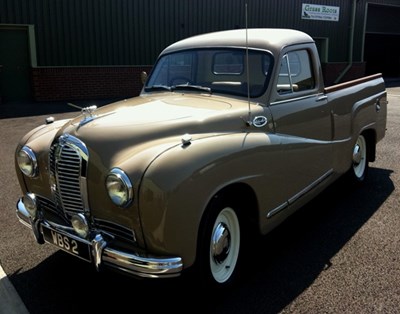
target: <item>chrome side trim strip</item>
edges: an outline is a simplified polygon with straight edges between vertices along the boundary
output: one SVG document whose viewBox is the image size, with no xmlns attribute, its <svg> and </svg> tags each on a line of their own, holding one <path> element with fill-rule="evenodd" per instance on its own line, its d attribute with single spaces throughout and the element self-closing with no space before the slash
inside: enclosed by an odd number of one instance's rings
<svg viewBox="0 0 400 314">
<path fill-rule="evenodd" d="M 283 210 L 289 206 L 288 202 L 286 202 L 268 212 L 267 215 L 267 219 L 270 218 L 279 212 Z"/>
<path fill-rule="evenodd" d="M 321 183 L 323 181 L 333 174 L 333 169 L 331 169 L 328 171 L 323 175 L 307 187 L 298 193 L 288 200 L 289 205 L 293 204 L 296 201 L 301 197 L 306 194 L 311 190 Z"/>
<path fill-rule="evenodd" d="M 333 169 L 331 169 L 328 171 L 323 175 L 311 184 L 295 195 L 286 202 L 273 209 L 268 212 L 266 217 L 268 219 L 285 209 L 314 188 L 325 180 L 331 175 L 333 174 Z"/>
</svg>

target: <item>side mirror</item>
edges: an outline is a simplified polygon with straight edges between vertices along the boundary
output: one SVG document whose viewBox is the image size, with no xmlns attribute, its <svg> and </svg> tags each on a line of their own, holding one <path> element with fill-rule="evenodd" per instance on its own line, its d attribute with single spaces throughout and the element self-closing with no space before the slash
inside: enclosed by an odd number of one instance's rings
<svg viewBox="0 0 400 314">
<path fill-rule="evenodd" d="M 140 73 L 142 74 L 140 75 L 142 84 L 144 85 L 146 83 L 148 76 L 148 74 L 144 71 Z"/>
</svg>

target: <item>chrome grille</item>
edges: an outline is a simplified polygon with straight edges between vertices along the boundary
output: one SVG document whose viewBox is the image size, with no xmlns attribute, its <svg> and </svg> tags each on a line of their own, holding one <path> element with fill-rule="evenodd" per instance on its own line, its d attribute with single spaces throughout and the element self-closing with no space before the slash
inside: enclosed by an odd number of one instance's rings
<svg viewBox="0 0 400 314">
<path fill-rule="evenodd" d="M 75 213 L 83 213 L 88 206 L 85 198 L 86 192 L 86 166 L 88 159 L 88 155 L 86 147 L 79 139 L 69 135 L 63 135 L 52 145 L 49 158 L 52 189 L 57 207 L 67 216 L 71 216 Z"/>
<path fill-rule="evenodd" d="M 69 211 L 76 211 L 78 212 L 83 211 L 83 203 L 80 191 L 80 167 L 81 159 L 79 155 L 74 148 L 67 145 L 65 145 L 60 148 L 60 153 L 57 165 L 57 175 L 59 192 L 64 210 Z"/>
</svg>

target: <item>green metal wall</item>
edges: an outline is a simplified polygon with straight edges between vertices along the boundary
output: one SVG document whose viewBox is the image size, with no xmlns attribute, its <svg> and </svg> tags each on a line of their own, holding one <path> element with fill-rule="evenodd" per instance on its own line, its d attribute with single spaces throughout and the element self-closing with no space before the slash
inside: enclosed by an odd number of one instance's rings
<svg viewBox="0 0 400 314">
<path fill-rule="evenodd" d="M 248 27 L 283 27 L 294 28 L 305 31 L 315 38 L 329 38 L 328 62 L 346 62 L 348 58 L 348 47 L 352 0 L 319 0 L 197 0 L 0 0 L 0 24 L 29 24 L 35 27 L 38 66 L 124 65 L 151 65 L 164 47 L 179 39 L 201 33 L 245 26 L 245 3 L 248 2 Z M 302 3 L 336 6 L 340 7 L 339 22 L 331 22 L 300 19 Z M 354 52 L 353 57 L 354 61 L 361 61 L 361 48 L 363 37 L 366 0 L 357 0 L 357 7 Z M 400 5 L 399 0 L 375 0 L 374 3 Z"/>
</svg>

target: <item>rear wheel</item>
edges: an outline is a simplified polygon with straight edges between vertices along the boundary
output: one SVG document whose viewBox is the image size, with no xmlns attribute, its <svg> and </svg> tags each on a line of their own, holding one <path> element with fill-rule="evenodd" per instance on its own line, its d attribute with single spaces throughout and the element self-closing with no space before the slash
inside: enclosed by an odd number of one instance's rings
<svg viewBox="0 0 400 314">
<path fill-rule="evenodd" d="M 365 181 L 368 173 L 369 164 L 368 163 L 368 152 L 367 141 L 363 135 L 359 135 L 355 144 L 353 148 L 352 161 L 352 167 L 349 172 L 351 178 L 354 182 L 359 183 Z"/>
</svg>

